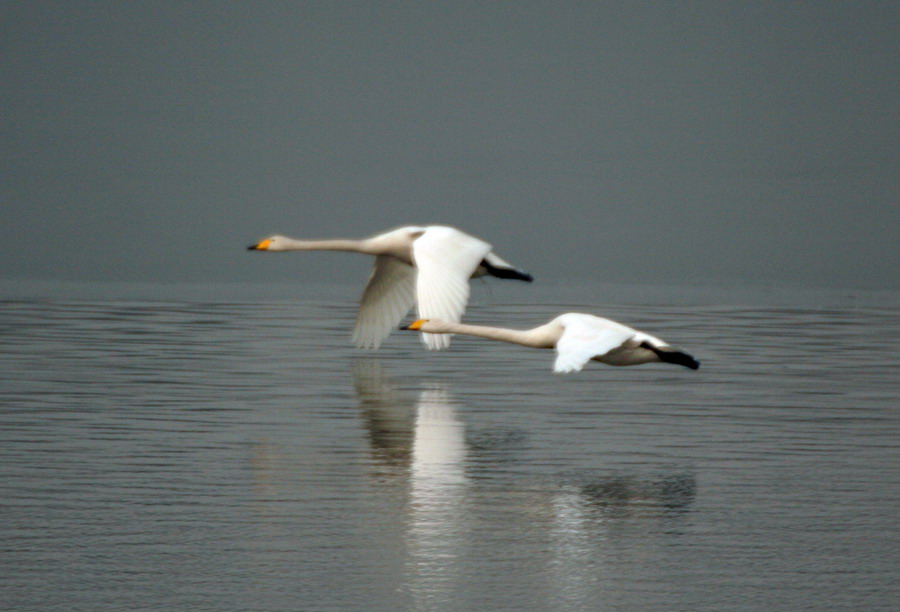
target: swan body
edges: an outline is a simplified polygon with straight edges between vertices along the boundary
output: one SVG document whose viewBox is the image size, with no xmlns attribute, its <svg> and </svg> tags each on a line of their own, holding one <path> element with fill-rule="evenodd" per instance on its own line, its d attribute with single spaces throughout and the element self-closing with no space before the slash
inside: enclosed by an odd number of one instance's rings
<svg viewBox="0 0 900 612">
<path fill-rule="evenodd" d="M 560 373 L 580 371 L 588 361 L 592 360 L 615 366 L 637 365 L 654 362 L 672 363 L 697 370 L 701 364 L 690 355 L 671 346 L 658 338 L 608 319 L 582 313 L 565 313 L 541 326 L 527 330 L 521 330 L 465 324 L 451 321 L 420 319 L 400 329 L 406 329 L 435 334 L 457 333 L 482 337 L 537 348 L 555 348 L 557 355 L 553 371 Z"/>
<path fill-rule="evenodd" d="M 532 276 L 517 269 L 492 252 L 490 244 L 452 227 L 440 226 L 407 226 L 363 239 L 299 240 L 277 235 L 269 237 L 247 248 L 260 251 L 303 251 L 326 250 L 354 252 L 375 256 L 374 267 L 361 298 L 353 338 L 359 348 L 377 348 L 415 304 L 421 318 L 433 318 L 453 322 L 460 320 L 469 299 L 469 279 L 485 275 L 531 282 Z M 429 349 L 443 349 L 449 345 L 449 336 L 423 333 L 423 341 Z"/>
</svg>

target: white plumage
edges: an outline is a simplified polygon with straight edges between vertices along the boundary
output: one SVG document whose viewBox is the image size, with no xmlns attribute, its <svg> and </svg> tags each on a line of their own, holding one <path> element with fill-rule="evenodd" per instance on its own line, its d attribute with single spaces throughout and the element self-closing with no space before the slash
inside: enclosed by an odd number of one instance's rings
<svg viewBox="0 0 900 612">
<path fill-rule="evenodd" d="M 459 321 L 466 307 L 469 296 L 469 278 L 485 275 L 531 281 L 531 276 L 515 268 L 491 252 L 491 245 L 452 227 L 440 226 L 410 226 L 400 228 L 362 240 L 298 240 L 278 235 L 267 238 L 247 248 L 262 251 L 296 251 L 329 250 L 356 252 L 375 256 L 373 271 L 363 292 L 353 335 L 355 343 L 362 348 L 377 348 L 415 304 L 420 317 L 440 319 L 450 322 Z M 449 345 L 449 337 L 425 333 L 422 338 L 429 349 L 443 349 Z"/>
<path fill-rule="evenodd" d="M 588 314 L 566 312 L 544 325 L 528 330 L 522 330 L 466 324 L 442 320 L 422 319 L 402 328 L 434 334 L 446 334 L 455 333 L 477 336 L 537 348 L 556 348 L 557 357 L 554 366 L 554 371 L 560 373 L 580 371 L 588 361 L 592 360 L 615 366 L 637 365 L 654 362 L 671 363 L 698 370 L 700 364 L 692 356 L 669 345 L 658 338 L 608 319 Z"/>
</svg>

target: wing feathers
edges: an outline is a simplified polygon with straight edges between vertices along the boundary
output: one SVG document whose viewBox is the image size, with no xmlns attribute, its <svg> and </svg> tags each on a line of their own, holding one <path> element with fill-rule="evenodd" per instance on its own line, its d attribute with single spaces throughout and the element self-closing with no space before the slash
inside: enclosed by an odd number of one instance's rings
<svg viewBox="0 0 900 612">
<path fill-rule="evenodd" d="M 492 250 L 489 244 L 452 228 L 436 226 L 427 228 L 424 234 L 413 243 L 413 256 L 417 270 L 416 292 L 419 318 L 433 318 L 456 322 L 460 320 L 469 298 L 469 280 L 481 261 Z M 431 334 L 422 334 L 423 341 L 431 349 L 442 349 L 449 345 L 449 335 Z"/>
<path fill-rule="evenodd" d="M 416 274 L 412 267 L 390 256 L 376 256 L 372 273 L 362 295 L 353 336 L 355 344 L 361 348 L 378 348 L 382 342 L 399 323 L 415 303 Z"/>
<path fill-rule="evenodd" d="M 560 322 L 564 327 L 563 333 L 556 345 L 557 357 L 553 370 L 560 373 L 580 371 L 591 358 L 603 355 L 625 343 L 635 335 L 635 331 L 614 322 L 589 315 L 571 314 L 560 317 Z"/>
</svg>

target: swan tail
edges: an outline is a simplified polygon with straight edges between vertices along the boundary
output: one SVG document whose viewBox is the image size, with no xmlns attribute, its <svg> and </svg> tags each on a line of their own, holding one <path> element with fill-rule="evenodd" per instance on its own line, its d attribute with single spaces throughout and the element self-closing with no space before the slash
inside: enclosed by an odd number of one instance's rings
<svg viewBox="0 0 900 612">
<path fill-rule="evenodd" d="M 669 363 L 686 367 L 693 370 L 698 370 L 701 364 L 694 357 L 687 353 L 669 346 L 654 346 L 648 342 L 643 342 L 641 346 L 654 352 L 661 361 L 665 363 Z"/>
<path fill-rule="evenodd" d="M 520 280 L 526 282 L 533 282 L 533 277 L 528 273 L 514 267 L 507 262 L 490 252 L 481 262 L 480 266 L 484 269 L 484 273 L 498 278 Z"/>
</svg>

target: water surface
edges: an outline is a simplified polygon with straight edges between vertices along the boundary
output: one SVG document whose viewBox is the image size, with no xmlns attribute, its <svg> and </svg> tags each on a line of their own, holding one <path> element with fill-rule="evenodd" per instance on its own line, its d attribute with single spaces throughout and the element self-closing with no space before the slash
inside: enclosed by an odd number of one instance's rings
<svg viewBox="0 0 900 612">
<path fill-rule="evenodd" d="M 82 287 L 78 290 L 8 290 L 0 306 L 0 514 L 0 586 L 7 609 L 364 610 L 897 609 L 900 491 L 897 324 L 900 306 L 895 296 L 644 288 L 492 289 L 477 286 L 468 321 L 529 328 L 567 310 L 594 312 L 629 323 L 683 347 L 704 363 L 698 372 L 663 364 L 620 369 L 592 363 L 579 375 L 553 375 L 553 354 L 471 338 L 455 338 L 449 352 L 426 353 L 413 334 L 396 332 L 378 352 L 353 350 L 349 341 L 357 287 L 341 287 L 284 295 L 170 292 L 155 287 Z"/>
</svg>

